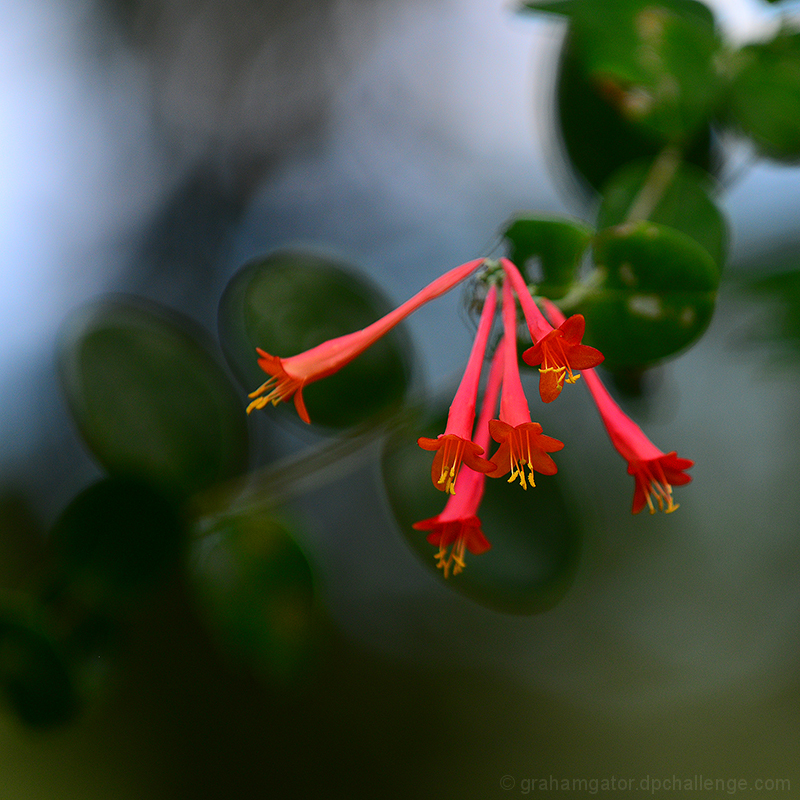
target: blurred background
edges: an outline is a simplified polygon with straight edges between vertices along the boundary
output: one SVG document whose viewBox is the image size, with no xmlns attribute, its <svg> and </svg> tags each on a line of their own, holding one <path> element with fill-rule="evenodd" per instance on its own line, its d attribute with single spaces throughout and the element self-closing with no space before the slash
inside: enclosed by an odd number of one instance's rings
<svg viewBox="0 0 800 800">
<path fill-rule="evenodd" d="M 91 701 L 66 723 L 28 725 L 6 707 L 0 715 L 0 796 L 9 798 L 388 797 L 494 798 L 532 793 L 531 779 L 690 779 L 698 775 L 727 782 L 701 794 L 729 796 L 734 779 L 748 782 L 750 797 L 792 793 L 754 789 L 756 780 L 800 782 L 800 660 L 795 477 L 798 473 L 796 343 L 758 336 L 779 313 L 772 301 L 742 290 L 738 276 L 778 271 L 799 243 L 800 174 L 794 166 L 757 158 L 740 143 L 728 143 L 719 199 L 730 225 L 730 260 L 711 327 L 690 351 L 648 373 L 644 394 L 629 406 L 657 446 L 694 460 L 693 483 L 678 490 L 678 514 L 631 517 L 632 483 L 580 386 L 563 393 L 556 418 L 572 442 L 559 459 L 560 490 L 581 531 L 580 552 L 560 601 L 536 614 L 504 614 L 455 592 L 417 559 L 389 509 L 377 443 L 285 496 L 285 513 L 313 575 L 316 636 L 311 655 L 286 677 L 215 634 L 190 591 L 179 579 L 161 584 L 126 615 L 124 638 L 96 654 L 84 676 Z M 552 111 L 563 24 L 554 16 L 521 15 L 495 0 L 94 0 L 0 0 L 0 338 L 0 488 L 4 528 L 46 533 L 75 495 L 103 475 L 82 442 L 60 391 L 56 364 L 65 321 L 79 305 L 110 292 L 130 292 L 189 316 L 216 342 L 219 297 L 242 264 L 279 248 L 300 247 L 349 264 L 395 306 L 443 271 L 496 249 L 499 229 L 520 209 L 590 219 L 594 201 L 569 169 Z M 457 291 L 420 310 L 406 325 L 414 353 L 413 397 L 447 398 L 469 353 L 473 324 Z M 718 23 L 731 42 L 755 41 L 775 30 L 778 7 L 753 0 L 713 0 Z M 262 445 L 250 465 L 319 445 L 319 437 L 294 424 L 250 419 L 250 433 Z M 7 566 L 16 558 L 5 544 L 0 551 Z"/>
</svg>

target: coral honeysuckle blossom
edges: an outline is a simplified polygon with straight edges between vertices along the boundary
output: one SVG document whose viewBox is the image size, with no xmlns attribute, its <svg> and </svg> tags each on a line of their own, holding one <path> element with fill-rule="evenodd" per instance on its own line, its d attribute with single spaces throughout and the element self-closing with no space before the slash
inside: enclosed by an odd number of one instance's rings
<svg viewBox="0 0 800 800">
<path fill-rule="evenodd" d="M 468 277 L 486 260 L 477 258 L 445 273 L 400 306 L 376 322 L 359 331 L 332 339 L 295 356 L 280 358 L 257 348 L 259 367 L 271 377 L 249 396 L 252 401 L 247 408 L 248 415 L 253 409 L 263 409 L 269 402 L 275 406 L 281 401 L 285 402 L 293 397 L 297 413 L 307 423 L 311 423 L 302 395 L 302 389 L 308 384 L 333 374 L 350 362 L 422 305 L 440 296 Z"/>
<path fill-rule="evenodd" d="M 504 369 L 499 419 L 490 420 L 489 427 L 491 435 L 500 445 L 491 460 L 496 468 L 488 476 L 500 477 L 510 472 L 509 483 L 519 478 L 523 489 L 527 489 L 525 470 L 527 466 L 530 485 L 535 487 L 534 470 L 546 475 L 554 475 L 557 471 L 557 466 L 548 453 L 560 451 L 565 446 L 558 440 L 542 434 L 542 425 L 531 421 L 530 411 L 521 382 L 517 357 L 517 330 L 515 294 L 510 281 L 504 280 L 502 311 L 504 333 L 502 343 Z"/>
<path fill-rule="evenodd" d="M 635 486 L 632 513 L 637 514 L 647 505 L 651 514 L 655 513 L 657 504 L 659 510 L 669 513 L 680 507 L 673 500 L 673 485 L 685 485 L 693 479 L 684 472 L 695 464 L 692 460 L 678 457 L 676 452 L 665 453 L 655 446 L 636 423 L 628 417 L 614 400 L 594 370 L 588 368 L 583 373 L 586 384 L 592 395 L 613 445 L 628 463 L 628 473 L 635 478 Z M 544 304 L 549 316 L 556 322 L 563 320 L 563 313 L 551 302 L 545 299 Z"/>
<path fill-rule="evenodd" d="M 423 449 L 436 452 L 432 466 L 432 480 L 437 489 L 454 494 L 456 481 L 463 461 L 470 469 L 480 472 L 490 472 L 495 466 L 481 456 L 486 450 L 471 440 L 474 424 L 481 369 L 496 309 L 496 287 L 491 285 L 485 301 L 474 343 L 465 372 L 450 408 L 445 431 L 436 438 L 419 437 L 418 443 Z"/>
<path fill-rule="evenodd" d="M 437 567 L 443 570 L 444 577 L 448 579 L 451 569 L 454 576 L 458 574 L 465 568 L 465 551 L 478 555 L 490 549 L 491 545 L 483 533 L 481 521 L 477 515 L 485 486 L 486 474 L 468 469 L 460 472 L 457 477 L 457 493 L 450 495 L 443 511 L 437 516 L 417 522 L 413 526 L 414 530 L 430 531 L 425 540 L 439 548 L 436 554 Z M 476 428 L 475 442 L 485 450 L 489 444 L 489 421 L 494 416 L 503 372 L 502 346 L 494 355 Z"/>
<path fill-rule="evenodd" d="M 585 318 L 579 314 L 566 319 L 555 329 L 549 324 L 531 296 L 520 273 L 513 263 L 507 259 L 500 260 L 518 295 L 534 344 L 522 354 L 522 359 L 530 366 L 540 365 L 540 395 L 543 402 L 551 402 L 557 398 L 563 387 L 564 382 L 575 383 L 578 377 L 572 370 L 582 370 L 598 366 L 605 357 L 597 349 L 581 343 L 585 330 Z"/>
</svg>

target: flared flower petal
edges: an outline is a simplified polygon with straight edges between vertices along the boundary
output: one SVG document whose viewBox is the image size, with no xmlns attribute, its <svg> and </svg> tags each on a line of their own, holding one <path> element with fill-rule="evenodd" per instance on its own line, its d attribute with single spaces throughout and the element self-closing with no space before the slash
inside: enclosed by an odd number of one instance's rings
<svg viewBox="0 0 800 800">
<path fill-rule="evenodd" d="M 433 461 L 431 473 L 434 486 L 439 490 L 454 494 L 456 482 L 462 463 L 477 472 L 490 472 L 494 467 L 489 461 L 481 457 L 485 450 L 473 442 L 452 434 L 443 434 L 434 439 L 423 437 L 418 439 L 419 446 L 425 450 L 436 451 Z"/>
<path fill-rule="evenodd" d="M 501 477 L 510 472 L 509 483 L 519 478 L 522 489 L 527 489 L 526 476 L 526 467 L 528 474 L 527 481 L 535 488 L 534 471 L 547 475 L 557 474 L 557 466 L 548 453 L 563 450 L 564 444 L 558 440 L 542 434 L 542 427 L 539 423 L 529 422 L 514 427 L 499 420 L 492 420 L 489 425 L 491 436 L 501 445 L 491 460 L 495 468 L 488 473 L 489 477 Z"/>
<path fill-rule="evenodd" d="M 580 377 L 572 371 L 592 368 L 603 362 L 604 356 L 600 351 L 590 346 L 581 344 L 585 329 L 585 318 L 578 314 L 567 319 L 558 327 L 537 341 L 534 346 L 524 351 L 522 357 L 526 364 L 533 366 L 540 365 L 540 395 L 543 402 L 552 402 L 561 392 L 564 382 L 573 383 Z"/>
<path fill-rule="evenodd" d="M 481 521 L 476 514 L 483 490 L 482 482 L 486 479 L 479 473 L 462 473 L 458 494 L 451 497 L 442 513 L 434 517 L 414 523 L 414 530 L 430 531 L 426 539 L 430 544 L 438 546 L 436 556 L 438 568 L 443 570 L 444 577 L 448 578 L 452 570 L 453 575 L 459 574 L 465 568 L 465 550 L 477 556 L 490 549 L 491 545 L 483 533 Z"/>
<path fill-rule="evenodd" d="M 468 470 L 461 472 L 458 478 L 458 492 L 451 494 L 442 512 L 434 517 L 413 524 L 415 530 L 431 531 L 426 538 L 429 543 L 439 547 L 436 556 L 438 568 L 442 569 L 445 579 L 451 574 L 456 575 L 465 567 L 465 550 L 477 555 L 490 549 L 490 544 L 483 533 L 481 523 L 477 513 L 484 490 L 485 474 Z"/>
<path fill-rule="evenodd" d="M 311 422 L 302 397 L 302 390 L 305 385 L 329 376 L 340 370 L 422 305 L 440 296 L 468 277 L 483 263 L 485 259 L 476 259 L 447 272 L 384 317 L 361 330 L 326 341 L 302 353 L 286 358 L 279 358 L 257 347 L 259 365 L 271 378 L 248 396 L 252 401 L 247 408 L 247 412 L 294 398 L 298 414 L 307 423 Z"/>
<path fill-rule="evenodd" d="M 305 382 L 301 379 L 291 376 L 284 367 L 283 359 L 269 354 L 257 347 L 259 367 L 271 377 L 247 397 L 253 400 L 247 407 L 246 411 L 249 415 L 253 409 L 262 409 L 269 403 L 275 406 L 282 401 L 286 401 L 293 397 L 298 414 L 306 423 L 310 423 L 310 419 L 302 397 L 302 389 Z"/>
<path fill-rule="evenodd" d="M 694 462 L 688 459 L 680 458 L 675 451 L 644 461 L 630 461 L 628 465 L 628 473 L 634 476 L 635 486 L 632 513 L 637 514 L 647 505 L 651 514 L 656 513 L 656 504 L 659 510 L 669 513 L 678 509 L 679 505 L 674 503 L 672 487 L 676 485 L 685 485 L 691 481 L 691 476 L 685 474 L 685 470 L 691 468 Z"/>
</svg>

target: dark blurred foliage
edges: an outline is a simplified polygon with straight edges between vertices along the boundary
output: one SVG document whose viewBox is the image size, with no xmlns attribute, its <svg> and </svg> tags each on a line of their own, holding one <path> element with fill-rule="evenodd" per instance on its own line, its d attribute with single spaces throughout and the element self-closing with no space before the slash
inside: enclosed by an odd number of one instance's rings
<svg viewBox="0 0 800 800">
<path fill-rule="evenodd" d="M 410 525 L 442 508 L 415 438 L 443 429 L 411 394 L 418 368 L 409 334 L 401 327 L 339 373 L 307 390 L 313 428 L 296 423 L 291 404 L 247 420 L 245 396 L 265 378 L 255 364 L 255 346 L 288 356 L 368 324 L 391 306 L 362 266 L 304 248 L 286 248 L 279 221 L 264 220 L 266 247 L 243 265 L 232 262 L 243 223 L 272 172 L 294 151 L 315 148 L 324 137 L 330 95 L 358 57 L 361 32 L 370 28 L 378 2 L 304 2 L 111 0 L 102 6 L 108 40 L 118 40 L 147 63 L 153 117 L 170 182 L 164 203 L 132 238 L 120 294 L 93 300 L 65 321 L 57 364 L 72 434 L 37 455 L 39 486 L 59 480 L 71 496 L 55 511 L 25 491 L 0 496 L 0 683 L 12 723 L 40 731 L 70 754 L 66 731 L 74 730 L 76 755 L 128 766 L 132 784 L 151 797 L 493 797 L 502 776 L 522 765 L 615 770 L 625 763 L 628 733 L 585 718 L 578 705 L 522 684 L 512 656 L 498 670 L 491 657 L 496 628 L 551 609 L 569 597 L 585 555 L 615 561 L 602 577 L 611 582 L 666 530 L 628 537 L 621 523 L 604 524 L 602 501 L 582 486 L 612 474 L 620 513 L 628 511 L 633 484 L 616 455 L 596 445 L 570 405 L 560 438 L 573 433 L 583 458 L 525 495 L 494 481 L 484 503 L 494 549 L 444 589 L 429 546 Z M 800 53 L 796 35 L 782 30 L 771 40 L 735 50 L 722 40 L 708 8 L 692 0 L 600 2 L 525 3 L 530 12 L 553 11 L 570 26 L 559 56 L 555 114 L 560 142 L 586 194 L 598 199 L 591 220 L 522 213 L 499 230 L 503 245 L 539 291 L 587 318 L 587 340 L 602 348 L 617 385 L 647 404 L 659 383 L 650 371 L 701 341 L 712 319 L 729 249 L 729 231 L 719 203 L 724 131 L 744 136 L 763 157 L 794 163 L 800 155 Z M 369 648 L 340 621 L 348 612 L 332 586 L 326 557 L 353 583 L 360 578 L 337 553 L 355 550 L 365 527 L 371 535 L 407 544 L 387 592 L 404 596 L 397 608 L 412 612 L 395 644 L 392 619 L 385 619 L 385 651 Z M 792 257 L 769 278 L 740 264 L 738 286 L 769 308 L 769 322 L 755 327 L 761 339 L 797 350 L 800 279 Z M 386 578 L 385 543 L 362 555 L 371 580 L 356 597 L 380 619 L 378 583 Z M 613 674 L 627 674 L 616 642 L 596 647 Z M 654 740 L 643 749 L 656 768 L 667 769 Z M 650 655 L 636 652 L 628 667 L 647 673 Z M 735 725 L 719 719 L 719 733 L 738 746 Z M 541 658 L 565 645 L 538 638 Z M 573 728 L 590 748 L 570 753 Z M 452 652 L 440 634 L 452 620 L 455 630 Z M 613 742 L 612 758 L 601 757 L 604 736 Z M 784 689 L 797 712 L 796 685 Z M 425 662 L 431 639 L 439 660 Z M 597 589 L 583 584 L 577 603 Z"/>
</svg>

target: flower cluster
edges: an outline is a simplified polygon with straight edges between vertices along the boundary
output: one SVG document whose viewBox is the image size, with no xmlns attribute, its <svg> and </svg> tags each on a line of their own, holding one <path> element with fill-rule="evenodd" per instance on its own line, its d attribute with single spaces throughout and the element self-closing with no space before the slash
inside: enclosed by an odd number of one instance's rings
<svg viewBox="0 0 800 800">
<path fill-rule="evenodd" d="M 439 547 L 435 557 L 446 578 L 463 570 L 466 550 L 475 555 L 491 549 L 478 516 L 486 479 L 508 476 L 508 483 L 519 481 L 522 488 L 535 487 L 535 474 L 554 475 L 558 469 L 550 454 L 562 450 L 564 443 L 543 433 L 542 425 L 533 421 L 520 378 L 518 355 L 518 307 L 521 311 L 533 344 L 521 354 L 525 364 L 539 367 L 539 393 L 543 403 L 554 402 L 566 383 L 575 383 L 582 374 L 613 445 L 628 463 L 628 471 L 635 479 L 633 514 L 647 506 L 652 514 L 658 508 L 668 513 L 678 508 L 672 498 L 672 485 L 684 485 L 692 479 L 685 472 L 694 462 L 659 450 L 614 401 L 593 369 L 603 361 L 603 354 L 582 342 L 586 321 L 579 313 L 566 319 L 559 308 L 545 297 L 538 298 L 542 311 L 516 266 L 504 257 L 495 266 L 480 258 L 447 272 L 389 314 L 364 329 L 325 342 L 301 354 L 281 359 L 258 348 L 258 365 L 271 377 L 251 395 L 247 412 L 293 398 L 298 413 L 305 422 L 311 422 L 301 395 L 305 385 L 337 372 L 422 305 L 448 291 L 487 265 L 481 277 L 489 286 L 471 353 L 448 415 L 445 431 L 435 438 L 419 438 L 419 446 L 434 453 L 431 474 L 433 485 L 448 496 L 445 506 L 439 515 L 413 524 L 416 530 L 428 531 L 427 542 Z M 501 333 L 481 397 L 481 378 L 500 295 Z M 490 438 L 499 445 L 489 458 Z M 479 395 L 482 402 L 476 423 Z"/>
</svg>

